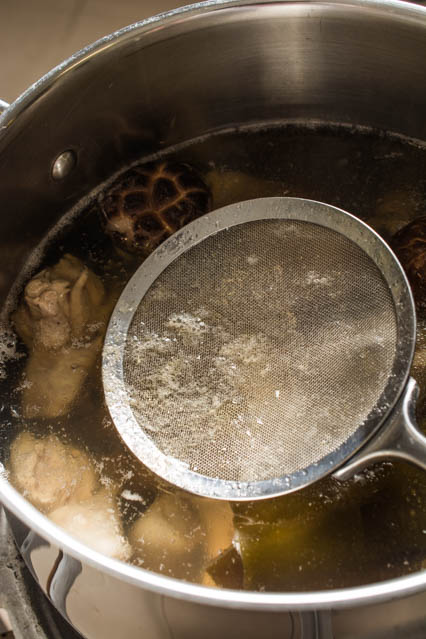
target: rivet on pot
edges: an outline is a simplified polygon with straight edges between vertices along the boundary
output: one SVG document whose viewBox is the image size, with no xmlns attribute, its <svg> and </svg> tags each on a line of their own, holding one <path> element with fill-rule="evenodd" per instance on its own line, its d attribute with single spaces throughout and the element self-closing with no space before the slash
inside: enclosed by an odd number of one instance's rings
<svg viewBox="0 0 426 639">
<path fill-rule="evenodd" d="M 68 176 L 74 168 L 76 164 L 77 160 L 75 152 L 71 150 L 67 150 L 57 156 L 52 166 L 51 174 L 53 179 L 57 181 L 61 180 Z"/>
</svg>

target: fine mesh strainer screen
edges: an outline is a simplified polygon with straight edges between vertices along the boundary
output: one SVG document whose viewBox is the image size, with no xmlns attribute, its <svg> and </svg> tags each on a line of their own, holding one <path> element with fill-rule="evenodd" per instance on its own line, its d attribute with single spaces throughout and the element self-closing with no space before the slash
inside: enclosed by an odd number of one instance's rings
<svg viewBox="0 0 426 639">
<path fill-rule="evenodd" d="M 301 471 L 336 450 L 365 422 L 381 397 L 393 369 L 397 339 L 397 319 L 388 284 L 371 258 L 359 246 L 340 233 L 310 222 L 281 219 L 267 219 L 240 224 L 212 235 L 176 258 L 159 276 L 138 305 L 127 334 L 123 358 L 123 378 L 129 406 L 140 428 L 161 452 L 201 475 L 236 482 L 260 482 Z"/>
</svg>

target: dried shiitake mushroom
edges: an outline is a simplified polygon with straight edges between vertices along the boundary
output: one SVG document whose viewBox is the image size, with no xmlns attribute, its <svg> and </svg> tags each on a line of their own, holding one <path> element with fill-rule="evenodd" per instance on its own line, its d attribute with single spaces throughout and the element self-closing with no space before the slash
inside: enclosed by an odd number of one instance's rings
<svg viewBox="0 0 426 639">
<path fill-rule="evenodd" d="M 185 225 L 208 211 L 211 199 L 209 189 L 193 168 L 186 164 L 162 161 L 157 163 L 149 163 L 136 166 L 123 173 L 100 198 L 99 205 L 106 221 L 106 232 L 111 235 L 120 248 L 128 252 L 147 256 L 163 241 Z"/>
<path fill-rule="evenodd" d="M 393 237 L 391 241 L 391 245 L 402 265 L 410 282 L 418 311 L 422 312 L 426 312 L 426 214 L 416 219 L 399 230 Z"/>
</svg>

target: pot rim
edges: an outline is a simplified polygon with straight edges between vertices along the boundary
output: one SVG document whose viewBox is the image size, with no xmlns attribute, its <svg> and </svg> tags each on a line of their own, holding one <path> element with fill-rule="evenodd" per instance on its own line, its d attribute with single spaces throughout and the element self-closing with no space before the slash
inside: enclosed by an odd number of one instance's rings
<svg viewBox="0 0 426 639">
<path fill-rule="evenodd" d="M 197 603 L 227 608 L 269 611 L 327 609 L 378 603 L 413 594 L 426 589 L 426 570 L 385 581 L 356 587 L 322 591 L 277 593 L 273 592 L 264 593 L 214 588 L 193 584 L 155 573 L 105 556 L 78 541 L 54 524 L 23 497 L 7 480 L 7 473 L 0 462 L 0 498 L 5 508 L 30 528 L 52 544 L 64 550 L 76 559 L 127 583 L 148 589 L 160 594 Z M 355 9 L 378 11 L 384 15 L 389 14 L 426 22 L 426 7 L 397 0 L 207 0 L 157 15 L 115 31 L 77 52 L 43 76 L 18 97 L 0 116 L 0 139 L 22 112 L 48 90 L 59 78 L 84 61 L 137 34 L 143 36 L 158 30 L 162 38 L 164 28 L 189 21 L 212 12 L 259 5 L 283 5 L 294 4 L 334 6 L 351 6 Z"/>
</svg>

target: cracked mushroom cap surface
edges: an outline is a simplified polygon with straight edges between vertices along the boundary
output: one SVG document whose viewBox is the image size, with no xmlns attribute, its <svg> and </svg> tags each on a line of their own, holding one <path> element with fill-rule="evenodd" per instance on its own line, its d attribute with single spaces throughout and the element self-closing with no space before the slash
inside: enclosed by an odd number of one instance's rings
<svg viewBox="0 0 426 639">
<path fill-rule="evenodd" d="M 146 257 L 163 241 L 182 227 L 205 213 L 209 210 L 211 197 L 208 187 L 194 169 L 186 164 L 164 161 L 136 166 L 124 172 L 107 190 L 100 198 L 99 204 L 106 223 L 106 231 L 114 240 L 119 247 L 130 253 L 136 253 Z"/>
</svg>

